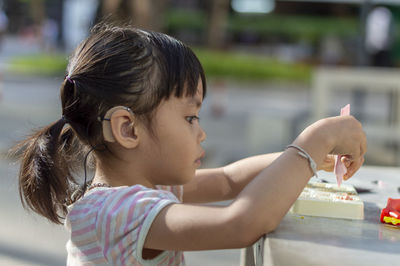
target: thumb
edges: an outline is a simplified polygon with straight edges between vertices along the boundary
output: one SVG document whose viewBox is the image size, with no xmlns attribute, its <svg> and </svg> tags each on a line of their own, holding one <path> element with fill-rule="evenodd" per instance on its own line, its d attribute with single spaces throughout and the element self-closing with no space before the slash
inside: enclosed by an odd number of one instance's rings
<svg viewBox="0 0 400 266">
<path fill-rule="evenodd" d="M 341 158 L 341 162 L 347 167 L 349 167 L 351 163 L 351 161 L 349 157 L 345 155 L 346 156 L 342 156 Z"/>
</svg>

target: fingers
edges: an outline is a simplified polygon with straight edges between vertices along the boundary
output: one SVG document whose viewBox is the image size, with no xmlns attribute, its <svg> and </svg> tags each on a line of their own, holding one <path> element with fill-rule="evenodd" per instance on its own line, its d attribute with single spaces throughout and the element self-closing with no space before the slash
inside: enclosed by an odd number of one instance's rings
<svg viewBox="0 0 400 266">
<path fill-rule="evenodd" d="M 353 159 L 358 161 L 359 157 L 363 157 L 367 150 L 367 139 L 361 123 L 353 117 L 351 117 L 353 127 L 349 126 L 349 129 L 345 131 L 344 137 L 348 140 L 344 141 L 351 152 L 350 154 L 353 155 Z M 355 145 L 351 145 L 350 142 L 353 144 Z"/>
<path fill-rule="evenodd" d="M 340 160 L 346 165 L 344 166 L 349 167 L 351 163 L 357 162 L 359 162 L 355 164 L 361 166 L 364 161 L 364 156 L 366 152 L 367 148 L 366 139 L 365 137 L 360 143 L 359 149 L 358 152 L 351 154 L 342 155 L 342 159 Z M 355 149 L 356 151 L 358 150 L 356 149 Z"/>
<path fill-rule="evenodd" d="M 356 161 L 354 161 L 350 162 L 349 166 L 347 168 L 347 172 L 344 176 L 343 179 L 346 180 L 350 178 L 357 172 L 364 162 L 364 157 L 362 156 Z"/>
<path fill-rule="evenodd" d="M 347 169 L 347 173 L 343 176 L 344 180 L 346 180 L 350 178 L 357 172 L 364 162 L 364 154 L 366 153 L 367 149 L 367 142 L 365 133 L 362 130 L 362 135 L 360 139 L 360 143 L 359 154 L 355 154 L 357 155 L 352 157 L 346 156 L 342 156 L 342 161 L 346 167 Z"/>
<path fill-rule="evenodd" d="M 361 142 L 360 153 L 363 156 L 367 151 L 367 141 L 366 136 L 364 131 L 363 134 L 363 138 Z"/>
</svg>

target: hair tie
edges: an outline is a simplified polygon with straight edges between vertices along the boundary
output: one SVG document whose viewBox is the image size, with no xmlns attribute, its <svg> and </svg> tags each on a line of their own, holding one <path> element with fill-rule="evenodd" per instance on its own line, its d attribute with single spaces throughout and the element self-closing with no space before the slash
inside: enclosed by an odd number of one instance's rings
<svg viewBox="0 0 400 266">
<path fill-rule="evenodd" d="M 73 81 L 69 75 L 67 75 L 66 74 L 65 79 L 68 79 L 66 80 L 72 84 L 76 83 L 75 82 L 74 79 Z"/>
<path fill-rule="evenodd" d="M 65 124 L 69 124 L 69 122 L 67 118 L 63 115 L 62 115 L 61 119 L 59 120 Z"/>
</svg>

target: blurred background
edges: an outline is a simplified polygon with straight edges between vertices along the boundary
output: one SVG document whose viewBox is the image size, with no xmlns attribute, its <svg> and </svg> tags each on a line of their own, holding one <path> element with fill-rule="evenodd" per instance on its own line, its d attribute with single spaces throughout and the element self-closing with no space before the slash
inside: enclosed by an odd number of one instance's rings
<svg viewBox="0 0 400 266">
<path fill-rule="evenodd" d="M 353 115 L 364 124 L 369 145 L 365 164 L 396 167 L 400 166 L 400 70 L 400 1 L 395 0 L 199 0 L 0 0 L 0 176 L 3 184 L 0 188 L 0 265 L 64 265 L 66 235 L 62 227 L 51 225 L 38 216 L 25 212 L 20 204 L 17 186 L 18 163 L 6 153 L 16 142 L 30 133 L 32 129 L 44 126 L 60 118 L 59 87 L 64 78 L 68 57 L 76 45 L 87 36 L 91 26 L 105 18 L 112 21 L 129 22 L 138 27 L 163 32 L 179 39 L 192 47 L 203 65 L 208 80 L 208 94 L 201 112 L 201 123 L 208 135 L 204 145 L 206 156 L 203 167 L 220 166 L 246 156 L 283 150 L 306 126 L 320 118 L 340 114 L 340 108 L 350 102 Z M 240 250 L 225 250 L 208 252 L 188 252 L 187 258 L 188 265 L 239 265 Z"/>
</svg>

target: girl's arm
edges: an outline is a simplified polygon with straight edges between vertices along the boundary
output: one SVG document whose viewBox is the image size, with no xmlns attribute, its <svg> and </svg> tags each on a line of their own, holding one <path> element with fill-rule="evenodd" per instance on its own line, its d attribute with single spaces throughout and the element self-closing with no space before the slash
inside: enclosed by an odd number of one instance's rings
<svg viewBox="0 0 400 266">
<path fill-rule="evenodd" d="M 205 169 L 197 170 L 195 178 L 190 182 L 184 186 L 184 190 L 183 203 L 202 203 L 229 200 L 235 198 L 250 181 L 265 168 L 283 153 L 280 152 L 278 153 L 274 153 L 249 157 L 220 168 Z"/>
<path fill-rule="evenodd" d="M 173 204 L 166 207 L 160 212 L 153 222 L 149 231 L 144 245 L 146 249 L 171 250 L 194 250 L 236 248 L 247 246 L 253 243 L 264 234 L 274 230 L 313 174 L 307 160 L 299 155 L 296 149 L 291 148 L 286 151 L 250 181 L 233 202 L 228 206 L 204 206 L 189 204 Z M 294 142 L 308 152 L 318 165 L 322 164 L 327 154 L 331 153 L 346 155 L 351 161 L 347 169 L 350 177 L 360 167 L 363 161 L 363 156 L 366 151 L 366 139 L 360 123 L 350 116 L 344 116 L 321 120 L 307 128 Z"/>
<path fill-rule="evenodd" d="M 183 203 L 203 203 L 221 201 L 234 199 L 250 181 L 282 154 L 282 152 L 274 153 L 249 157 L 235 162 L 224 167 L 218 168 L 196 170 L 196 177 L 190 182 L 184 186 L 184 190 Z M 333 171 L 334 163 L 335 161 L 333 155 L 327 155 L 322 164 L 318 166 L 318 170 Z M 348 166 L 346 161 L 345 164 Z"/>
</svg>

